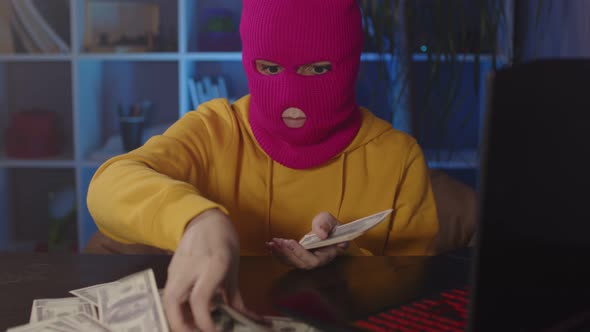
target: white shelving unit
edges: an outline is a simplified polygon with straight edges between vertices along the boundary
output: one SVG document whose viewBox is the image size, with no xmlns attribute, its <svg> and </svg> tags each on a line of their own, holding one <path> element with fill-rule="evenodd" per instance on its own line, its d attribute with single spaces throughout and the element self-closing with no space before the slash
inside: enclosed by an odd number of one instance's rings
<svg viewBox="0 0 590 332">
<path fill-rule="evenodd" d="M 86 53 L 83 46 L 86 8 L 86 0 L 69 0 L 69 13 L 62 13 L 70 22 L 70 52 L 66 54 L 0 54 L 0 133 L 5 129 L 9 112 L 37 106 L 47 107 L 63 114 L 67 148 L 62 156 L 40 160 L 24 160 L 7 158 L 0 149 L 0 250 L 31 249 L 43 239 L 42 233 L 19 235 L 14 229 L 47 228 L 47 192 L 62 189 L 52 181 L 43 185 L 33 182 L 17 184 L 15 179 L 63 176 L 67 185 L 73 186 L 76 193 L 77 248 L 82 249 L 91 235 L 97 230 L 86 206 L 86 194 L 91 177 L 105 159 L 91 159 L 92 153 L 100 149 L 107 139 L 118 132 L 115 108 L 120 103 L 128 105 L 147 98 L 156 103 L 157 110 L 151 116 L 152 125 L 165 125 L 171 123 L 191 109 L 187 83 L 190 77 L 202 75 L 223 75 L 228 82 L 230 94 L 236 97 L 247 94 L 247 83 L 242 67 L 239 49 L 220 52 L 200 49 L 198 44 L 199 32 L 199 14 L 204 7 L 225 7 L 239 17 L 241 0 L 134 0 L 140 2 L 156 2 L 163 8 L 162 23 L 177 29 L 177 50 L 170 52 L 136 53 Z M 431 167 L 453 168 L 475 167 L 476 151 L 468 151 L 457 159 L 431 161 Z M 364 67 L 383 59 L 379 54 L 368 53 L 363 55 Z M 489 70 L 491 58 L 482 57 L 480 65 L 482 71 Z M 425 55 L 418 54 L 413 57 L 415 62 L 426 61 Z M 32 205 L 26 206 L 28 196 L 22 193 L 30 193 Z M 473 56 L 465 54 L 466 61 L 473 61 Z M 31 209 L 25 214 L 14 209 Z M 390 57 L 385 58 L 390 61 L 396 61 Z M 4 141 L 0 136 L 0 147 Z"/>
</svg>

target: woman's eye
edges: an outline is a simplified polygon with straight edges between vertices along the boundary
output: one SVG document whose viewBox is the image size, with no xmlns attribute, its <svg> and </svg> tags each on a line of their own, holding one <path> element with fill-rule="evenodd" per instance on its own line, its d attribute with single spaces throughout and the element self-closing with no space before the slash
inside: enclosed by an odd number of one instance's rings
<svg viewBox="0 0 590 332">
<path fill-rule="evenodd" d="M 330 71 L 331 69 L 331 65 L 324 65 L 320 66 L 314 66 L 314 72 L 317 74 L 322 74 Z"/>
<path fill-rule="evenodd" d="M 278 66 L 265 66 L 263 70 L 271 74 L 276 74 L 280 72 L 280 67 Z"/>
<path fill-rule="evenodd" d="M 257 62 L 256 65 L 257 70 L 262 74 L 267 75 L 276 75 L 282 72 L 283 68 L 279 65 L 274 64 L 270 63 L 261 63 Z"/>
<path fill-rule="evenodd" d="M 323 64 L 319 65 L 309 65 L 304 67 L 299 70 L 299 74 L 307 76 L 319 75 L 324 74 L 330 71 L 332 67 L 331 66 L 330 64 Z"/>
</svg>

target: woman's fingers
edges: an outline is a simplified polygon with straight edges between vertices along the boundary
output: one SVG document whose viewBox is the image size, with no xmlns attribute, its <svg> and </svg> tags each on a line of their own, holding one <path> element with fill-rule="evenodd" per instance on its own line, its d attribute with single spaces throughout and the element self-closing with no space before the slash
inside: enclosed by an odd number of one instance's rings
<svg viewBox="0 0 590 332">
<path fill-rule="evenodd" d="M 175 256 L 169 267 L 169 278 L 165 286 L 162 302 L 168 323 L 172 331 L 193 331 L 194 329 L 193 320 L 189 311 L 189 315 L 187 315 L 187 308 L 186 304 L 191 287 L 192 288 L 196 278 L 196 274 L 186 273 L 175 273 L 179 266 L 183 264 L 181 257 Z"/>
<path fill-rule="evenodd" d="M 315 250 L 314 255 L 318 258 L 319 262 L 319 266 L 322 266 L 330 262 L 343 252 L 343 250 L 336 245 L 332 245 L 334 246 L 330 246 Z"/>
<path fill-rule="evenodd" d="M 191 293 L 189 301 L 192 313 L 196 324 L 199 329 L 206 332 L 215 332 L 215 326 L 211 317 L 211 301 L 216 290 L 222 283 L 227 273 L 228 268 L 228 264 L 222 261 L 216 261 L 212 260 L 207 269 L 197 281 Z"/>
<path fill-rule="evenodd" d="M 312 232 L 318 236 L 322 240 L 327 238 L 334 227 L 340 224 L 338 220 L 332 215 L 328 212 L 322 212 L 316 215 L 312 221 Z"/>
</svg>

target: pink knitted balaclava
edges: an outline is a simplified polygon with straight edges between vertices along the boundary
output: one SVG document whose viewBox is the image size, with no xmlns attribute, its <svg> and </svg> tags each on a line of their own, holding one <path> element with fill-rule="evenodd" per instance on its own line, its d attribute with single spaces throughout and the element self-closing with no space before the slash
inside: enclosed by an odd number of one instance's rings
<svg viewBox="0 0 590 332">
<path fill-rule="evenodd" d="M 243 63 L 248 80 L 251 97 L 249 119 L 254 136 L 264 151 L 274 160 L 287 167 L 295 169 L 306 169 L 321 165 L 341 152 L 351 143 L 361 126 L 361 113 L 355 99 L 355 83 L 358 74 L 363 43 L 362 18 L 357 0 L 244 0 L 240 29 L 243 49 Z M 296 73 L 301 65 L 329 61 L 332 66 L 331 71 L 321 75 L 305 76 Z M 289 128 L 283 120 L 283 112 L 290 108 L 299 108 L 305 115 L 305 124 L 299 128 Z M 257 71 L 255 60 L 263 60 L 280 65 L 284 70 L 276 75 L 266 76 Z"/>
</svg>

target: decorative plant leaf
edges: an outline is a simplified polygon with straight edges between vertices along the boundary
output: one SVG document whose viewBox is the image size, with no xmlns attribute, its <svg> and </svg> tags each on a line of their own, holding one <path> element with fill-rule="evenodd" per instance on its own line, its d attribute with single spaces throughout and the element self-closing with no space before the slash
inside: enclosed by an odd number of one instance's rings
<svg viewBox="0 0 590 332">
<path fill-rule="evenodd" d="M 390 94 L 387 98 L 392 104 L 391 120 L 395 117 L 401 102 L 417 103 L 416 107 L 411 107 L 414 135 L 419 138 L 425 133 L 434 134 L 437 142 L 446 142 L 450 122 L 457 123 L 456 117 L 465 97 L 461 92 L 465 66 L 474 66 L 473 87 L 476 94 L 480 92 L 481 76 L 480 70 L 482 58 L 491 59 L 493 69 L 497 69 L 498 55 L 512 62 L 518 59 L 521 51 L 516 44 L 503 49 L 497 41 L 499 28 L 509 23 L 508 13 L 503 0 L 360 0 L 365 22 L 365 35 L 368 47 L 380 55 L 379 62 L 378 79 L 384 83 L 382 88 L 375 87 L 373 96 L 380 97 Z M 415 48 L 423 45 L 427 48 L 419 54 L 421 65 L 428 69 L 421 80 L 422 84 L 421 95 L 416 98 L 411 96 L 414 92 L 413 87 L 416 83 L 414 54 Z M 474 34 L 470 22 L 474 19 L 465 12 L 467 6 L 474 6 L 479 15 L 479 25 L 473 28 L 480 31 Z M 538 27 L 544 9 L 551 5 L 551 1 L 538 0 L 535 28 Z M 469 112 L 459 120 L 464 128 L 478 112 Z M 466 45 L 474 45 L 474 48 L 466 49 Z M 512 50 L 512 54 L 498 53 Z M 440 75 L 444 66 L 446 75 Z M 443 76 L 446 80 L 448 72 L 448 81 L 442 81 Z M 440 101 L 434 106 L 434 99 Z"/>
<path fill-rule="evenodd" d="M 543 5 L 544 0 L 537 0 L 537 7 L 535 21 L 535 31 L 538 31 L 539 24 L 542 13 Z"/>
</svg>

